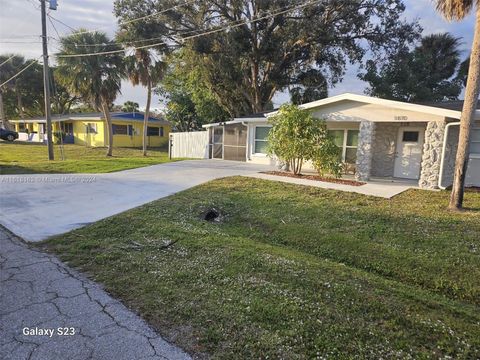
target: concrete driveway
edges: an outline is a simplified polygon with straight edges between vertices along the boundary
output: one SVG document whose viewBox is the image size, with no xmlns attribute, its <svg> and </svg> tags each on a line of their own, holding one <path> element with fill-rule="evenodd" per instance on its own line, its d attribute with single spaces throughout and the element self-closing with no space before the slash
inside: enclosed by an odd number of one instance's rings
<svg viewBox="0 0 480 360">
<path fill-rule="evenodd" d="M 30 242 L 40 241 L 54 235 L 60 234 L 152 201 L 209 181 L 218 178 L 237 175 L 250 175 L 270 168 L 263 166 L 227 161 L 205 160 L 188 160 L 106 174 L 92 174 L 4 175 L 0 177 L 0 223 L 17 235 Z"/>
</svg>

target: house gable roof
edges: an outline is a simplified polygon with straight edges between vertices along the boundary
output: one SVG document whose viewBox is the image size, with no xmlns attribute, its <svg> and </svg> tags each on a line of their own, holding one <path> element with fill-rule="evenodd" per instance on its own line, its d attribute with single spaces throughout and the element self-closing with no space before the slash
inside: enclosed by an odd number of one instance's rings
<svg viewBox="0 0 480 360">
<path fill-rule="evenodd" d="M 103 121 L 104 119 L 103 113 L 80 113 L 76 114 L 52 115 L 52 122 L 69 121 L 83 121 L 87 120 L 92 121 Z M 134 113 L 116 112 L 111 112 L 110 114 L 113 120 L 117 121 L 134 122 L 143 122 L 144 118 L 144 114 L 138 112 Z M 23 120 L 11 120 L 12 122 L 39 123 L 45 123 L 45 117 L 36 117 L 32 118 Z M 150 124 L 163 125 L 170 125 L 170 123 L 163 119 L 150 116 L 149 121 Z"/>
<path fill-rule="evenodd" d="M 442 103 L 417 104 L 385 99 L 350 93 L 345 93 L 338 95 L 307 103 L 300 105 L 301 109 L 312 109 L 343 101 L 350 101 L 368 104 L 373 104 L 393 108 L 431 114 L 446 117 L 457 119 L 460 119 L 461 114 L 461 110 L 453 109 L 451 107 L 441 106 Z M 476 119 L 480 119 L 480 110 L 476 110 Z M 267 116 L 273 115 L 277 112 L 272 112 L 267 114 Z"/>
</svg>

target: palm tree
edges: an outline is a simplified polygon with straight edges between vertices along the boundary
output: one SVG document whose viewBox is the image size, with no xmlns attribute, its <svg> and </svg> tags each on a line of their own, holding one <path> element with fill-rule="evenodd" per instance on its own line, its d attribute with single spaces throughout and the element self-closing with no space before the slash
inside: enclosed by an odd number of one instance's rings
<svg viewBox="0 0 480 360">
<path fill-rule="evenodd" d="M 147 97 L 146 106 L 144 114 L 143 133 L 142 148 L 143 156 L 147 156 L 147 133 L 151 102 L 152 88 L 162 80 L 166 66 L 164 62 L 156 59 L 155 54 L 155 50 L 151 49 L 136 49 L 134 55 L 126 58 L 126 65 L 127 75 L 134 86 L 141 85 L 147 88 Z"/>
<path fill-rule="evenodd" d="M 454 181 L 449 205 L 449 209 L 458 210 L 462 209 L 464 193 L 464 186 L 469 157 L 469 141 L 480 92 L 480 0 L 436 0 L 436 8 L 449 21 L 454 20 L 458 21 L 463 19 L 476 7 L 476 17 L 473 41 L 469 67 L 463 107 L 460 122 L 460 130 L 454 175 Z"/>
<path fill-rule="evenodd" d="M 89 103 L 95 108 L 102 110 L 107 126 L 108 145 L 107 156 L 112 156 L 113 142 L 112 123 L 109 109 L 121 90 L 121 81 L 125 74 L 125 68 L 122 54 L 119 53 L 87 56 L 81 54 L 104 52 L 120 50 L 119 46 L 107 37 L 105 33 L 96 31 L 90 32 L 81 29 L 61 39 L 61 52 L 57 55 L 58 61 L 57 77 L 60 83 L 70 91 Z M 67 55 L 78 55 L 71 57 L 64 57 Z"/>
<path fill-rule="evenodd" d="M 121 108 L 122 111 L 125 112 L 129 112 L 133 113 L 135 112 L 139 112 L 139 104 L 136 102 L 130 101 L 126 101 Z"/>
</svg>

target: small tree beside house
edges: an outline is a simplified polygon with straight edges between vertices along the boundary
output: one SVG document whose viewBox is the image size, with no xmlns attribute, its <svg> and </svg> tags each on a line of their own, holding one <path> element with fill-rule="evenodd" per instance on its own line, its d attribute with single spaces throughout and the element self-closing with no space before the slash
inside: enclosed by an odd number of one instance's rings
<svg viewBox="0 0 480 360">
<path fill-rule="evenodd" d="M 290 170 L 295 174 L 300 174 L 305 161 L 311 161 L 314 167 L 321 175 L 326 174 L 332 175 L 340 178 L 342 166 L 340 160 L 340 150 L 329 135 L 327 130 L 326 123 L 322 120 L 314 118 L 311 114 L 295 105 L 283 105 L 279 110 L 277 114 L 271 117 L 269 121 L 272 125 L 272 127 L 267 138 L 268 144 L 267 151 L 270 156 L 275 156 L 288 164 Z"/>
</svg>

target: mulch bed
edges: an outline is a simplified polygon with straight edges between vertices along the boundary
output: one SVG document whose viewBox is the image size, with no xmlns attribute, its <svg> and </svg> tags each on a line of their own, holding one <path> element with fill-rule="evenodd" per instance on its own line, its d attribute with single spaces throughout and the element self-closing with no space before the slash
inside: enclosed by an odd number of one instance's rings
<svg viewBox="0 0 480 360">
<path fill-rule="evenodd" d="M 271 175 L 281 176 L 295 178 L 311 180 L 327 182 L 355 186 L 361 186 L 366 184 L 366 183 L 353 180 L 333 178 L 331 177 L 325 177 L 318 175 L 308 175 L 300 174 L 296 175 L 292 173 L 288 172 L 280 171 L 268 171 L 266 172 L 262 172 L 260 173 Z"/>
</svg>

